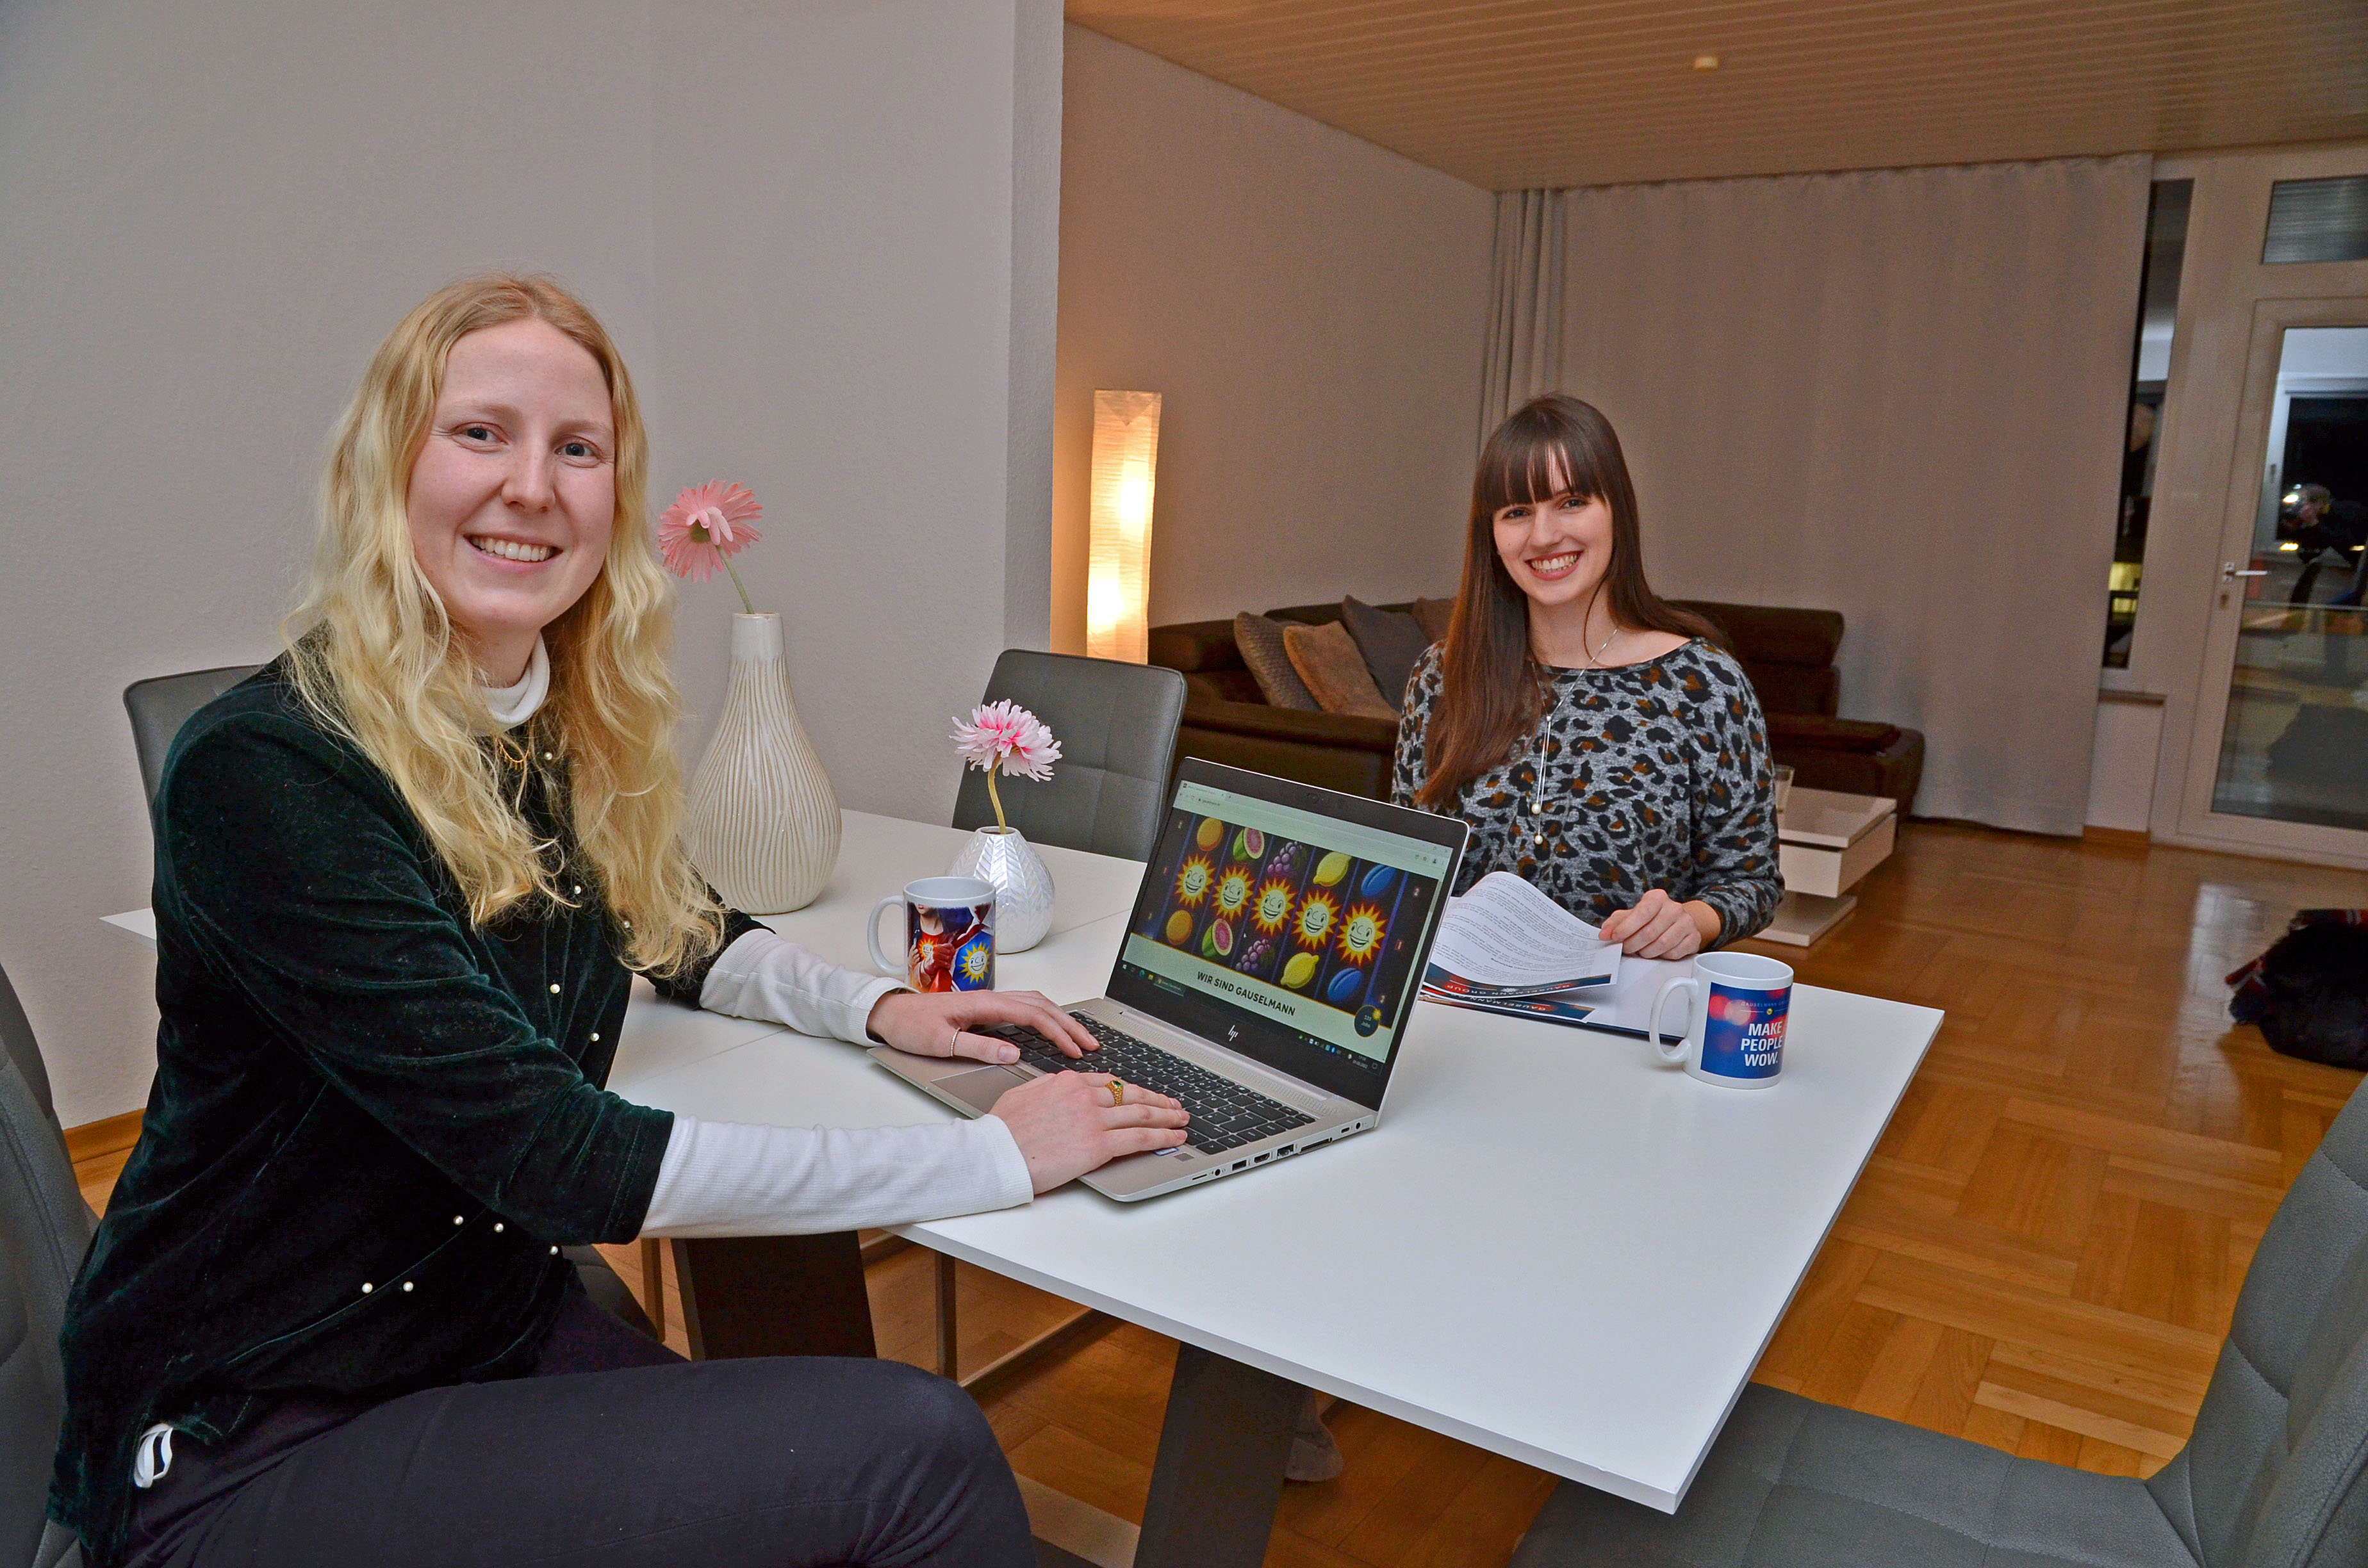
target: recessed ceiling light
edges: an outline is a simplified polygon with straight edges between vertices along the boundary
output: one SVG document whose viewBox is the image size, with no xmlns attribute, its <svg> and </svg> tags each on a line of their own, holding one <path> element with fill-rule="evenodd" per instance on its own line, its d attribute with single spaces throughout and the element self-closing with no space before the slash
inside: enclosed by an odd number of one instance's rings
<svg viewBox="0 0 2368 1568">
<path fill-rule="evenodd" d="M 1693 69 L 1698 72 L 1714 72 L 1719 68 L 1720 62 L 1719 57 L 1714 54 L 1700 54 L 1693 59 Z"/>
</svg>

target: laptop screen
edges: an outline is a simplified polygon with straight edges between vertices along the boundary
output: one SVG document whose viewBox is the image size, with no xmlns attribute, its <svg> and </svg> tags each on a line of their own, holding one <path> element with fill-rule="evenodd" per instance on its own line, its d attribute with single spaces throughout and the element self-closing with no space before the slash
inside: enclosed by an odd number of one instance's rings
<svg viewBox="0 0 2368 1568">
<path fill-rule="evenodd" d="M 1466 833 L 1459 822 L 1190 758 L 1183 766 L 1109 987 L 1114 999 L 1369 1107 L 1377 1108 Z"/>
</svg>

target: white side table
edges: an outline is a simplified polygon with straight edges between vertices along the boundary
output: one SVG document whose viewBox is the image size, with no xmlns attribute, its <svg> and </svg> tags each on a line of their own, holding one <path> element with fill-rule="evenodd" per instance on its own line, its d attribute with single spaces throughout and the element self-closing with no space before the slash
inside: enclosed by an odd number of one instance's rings
<svg viewBox="0 0 2368 1568">
<path fill-rule="evenodd" d="M 1894 800 L 1794 787 L 1779 819 L 1780 872 L 1787 891 L 1770 925 L 1757 935 L 1763 940 L 1806 948 L 1854 909 L 1857 897 L 1847 891 L 1893 851 L 1896 819 Z"/>
</svg>

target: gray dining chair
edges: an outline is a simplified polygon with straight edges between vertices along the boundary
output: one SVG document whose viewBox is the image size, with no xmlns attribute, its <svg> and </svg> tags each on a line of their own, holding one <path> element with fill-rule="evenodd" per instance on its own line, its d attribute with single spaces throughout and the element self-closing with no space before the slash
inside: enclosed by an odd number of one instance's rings
<svg viewBox="0 0 2368 1568">
<path fill-rule="evenodd" d="M 1051 780 L 998 788 L 1010 823 L 1032 842 L 1146 860 L 1156 842 L 1186 696 L 1183 676 L 1166 667 L 1008 648 L 997 659 L 985 688 L 985 702 L 1008 699 L 1032 712 L 1052 729 L 1063 750 Z M 951 825 L 965 832 L 996 822 L 983 771 L 963 768 Z"/>
<path fill-rule="evenodd" d="M 1010 824 L 1033 842 L 1138 860 L 1148 859 L 1158 839 L 1186 695 L 1182 674 L 1161 666 L 1008 648 L 999 655 L 987 682 L 984 701 L 1009 700 L 1032 712 L 1052 730 L 1063 751 L 1051 779 L 999 790 Z M 971 1386 L 987 1372 L 1003 1373 L 1070 1336 L 1093 1315 L 1087 1309 L 1019 1346 L 967 1380 L 960 1377 L 955 1346 L 958 1328 L 955 1261 L 942 1253 L 935 1257 L 939 1372 Z M 984 771 L 963 767 L 951 825 L 966 832 L 996 822 Z"/>
<path fill-rule="evenodd" d="M 2190 1439 L 2182 1452 L 2146 1482 L 2078 1471 L 1757 1385 L 1747 1388 L 1679 1511 L 1672 1517 L 1569 1482 L 1553 1494 L 1512 1560 L 1514 1568 L 1951 1568 L 1951 1564 L 2082 1565 L 2092 1568 L 2354 1568 L 2368 1562 L 2368 1085 L 2355 1091 L 2283 1200 L 2256 1253 Z"/>
<path fill-rule="evenodd" d="M 127 687 L 121 696 L 131 724 L 145 796 L 153 807 L 165 758 L 179 730 L 194 713 L 262 667 L 250 665 L 226 666 L 142 679 Z"/>
<path fill-rule="evenodd" d="M 59 1340 L 67 1294 L 92 1234 L 92 1216 L 78 1189 L 38 1044 L 5 970 L 0 970 L 0 1562 L 47 1568 L 81 1568 L 81 1552 L 72 1535 L 45 1520 L 45 1503 L 63 1409 L 63 1370 Z"/>
</svg>

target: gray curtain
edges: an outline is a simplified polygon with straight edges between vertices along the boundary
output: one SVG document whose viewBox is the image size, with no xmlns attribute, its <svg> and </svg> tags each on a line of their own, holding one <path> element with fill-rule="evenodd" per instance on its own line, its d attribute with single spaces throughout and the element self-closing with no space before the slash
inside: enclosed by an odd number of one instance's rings
<svg viewBox="0 0 2368 1568">
<path fill-rule="evenodd" d="M 2138 157 L 1523 192 L 1564 211 L 1562 301 L 1543 278 L 1530 308 L 1500 299 L 1488 387 L 1514 395 L 1560 316 L 1559 386 L 1600 406 L 1620 434 L 1639 491 L 1647 567 L 1656 590 L 1672 597 L 1840 609 L 1849 623 L 1840 655 L 1843 714 L 1922 729 L 1930 748 L 1918 813 L 2071 835 L 2083 824 L 2150 166 Z M 1552 220 L 1507 197 L 1499 203 L 1499 281 L 1555 242 Z"/>
<path fill-rule="evenodd" d="M 1478 439 L 1483 442 L 1515 407 L 1557 384 L 1563 354 L 1565 204 L 1562 191 L 1524 190 L 1499 193 L 1497 198 L 1491 326 L 1486 347 Z"/>
</svg>

